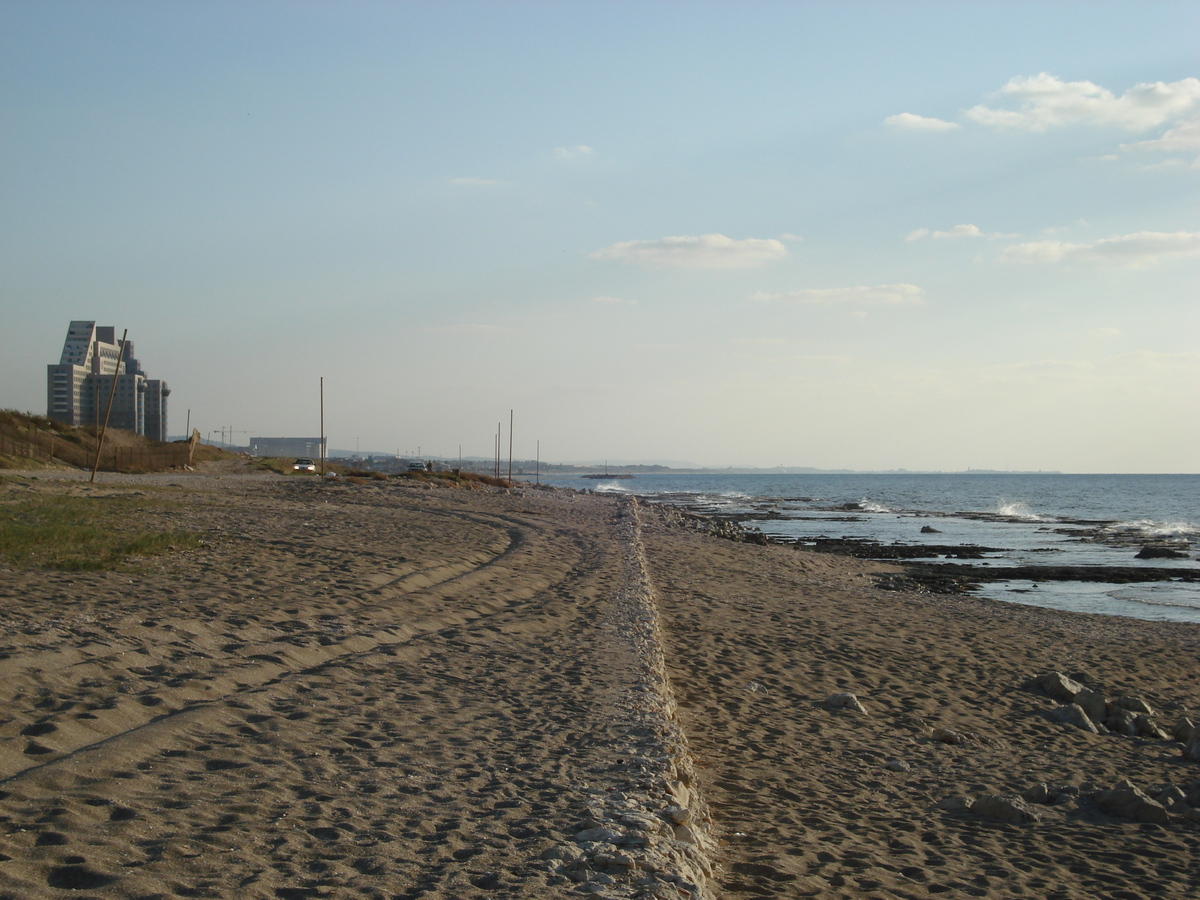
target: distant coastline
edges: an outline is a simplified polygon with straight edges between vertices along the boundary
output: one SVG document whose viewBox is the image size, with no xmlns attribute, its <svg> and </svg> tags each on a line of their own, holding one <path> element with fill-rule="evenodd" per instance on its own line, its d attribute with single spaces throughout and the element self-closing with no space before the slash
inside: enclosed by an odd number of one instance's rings
<svg viewBox="0 0 1200 900">
<path fill-rule="evenodd" d="M 883 470 L 825 469 L 813 467 L 792 467 L 788 466 L 764 468 L 752 467 L 677 467 L 653 464 L 621 464 L 622 474 L 603 473 L 600 466 L 584 464 L 549 464 L 542 462 L 539 467 L 542 474 L 591 478 L 622 478 L 642 474 L 669 475 L 789 475 L 802 474 L 825 475 L 1061 475 L 1065 473 L 1057 470 L 1003 470 L 970 468 L 965 470 L 911 470 L 902 468 Z"/>
</svg>

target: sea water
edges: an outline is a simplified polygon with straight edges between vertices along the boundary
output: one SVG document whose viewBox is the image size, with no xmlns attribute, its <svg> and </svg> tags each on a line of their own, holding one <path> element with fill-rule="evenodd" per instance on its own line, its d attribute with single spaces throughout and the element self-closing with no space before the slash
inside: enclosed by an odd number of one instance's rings
<svg viewBox="0 0 1200 900">
<path fill-rule="evenodd" d="M 997 548 L 972 564 L 1004 567 L 1018 565 L 1165 567 L 1200 570 L 1200 475 L 943 474 L 760 474 L 655 474 L 610 481 L 542 477 L 544 483 L 608 493 L 628 493 L 706 513 L 756 516 L 747 524 L 781 540 L 802 542 L 819 538 L 844 538 L 901 544 L 968 545 Z M 1075 611 L 1200 623 L 1200 582 L 1173 581 L 1128 583 L 1056 581 L 983 583 L 978 595 L 1000 600 Z M 1135 556 L 1143 545 L 1165 543 L 1188 554 L 1188 559 L 1137 560 Z M 926 525 L 937 533 L 921 532 Z"/>
</svg>

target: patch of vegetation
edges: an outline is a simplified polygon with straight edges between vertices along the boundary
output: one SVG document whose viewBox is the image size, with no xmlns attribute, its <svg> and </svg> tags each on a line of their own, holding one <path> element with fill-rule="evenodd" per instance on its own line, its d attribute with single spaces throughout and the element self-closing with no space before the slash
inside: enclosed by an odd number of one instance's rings
<svg viewBox="0 0 1200 900">
<path fill-rule="evenodd" d="M 458 470 L 437 470 L 431 471 L 425 470 L 400 473 L 397 477 L 460 487 L 471 487 L 481 485 L 501 487 L 512 487 L 513 483 L 507 480 L 488 475 Z"/>
<path fill-rule="evenodd" d="M 261 469 L 274 472 L 280 474 L 292 474 L 293 458 L 271 457 L 257 457 L 252 461 L 255 467 Z"/>
<path fill-rule="evenodd" d="M 138 520 L 149 507 L 148 503 L 119 498 L 62 497 L 35 497 L 0 502 L 0 558 L 13 567 L 54 569 L 68 571 L 96 571 L 122 568 L 133 557 L 146 557 L 197 547 L 201 538 L 193 533 L 152 531 L 138 527 Z"/>
</svg>

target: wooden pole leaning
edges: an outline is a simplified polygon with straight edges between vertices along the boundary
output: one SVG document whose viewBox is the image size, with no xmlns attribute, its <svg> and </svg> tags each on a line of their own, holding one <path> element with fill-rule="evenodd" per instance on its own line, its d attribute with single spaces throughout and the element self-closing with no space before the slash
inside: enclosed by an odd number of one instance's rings
<svg viewBox="0 0 1200 900">
<path fill-rule="evenodd" d="M 94 482 L 100 461 L 100 457 L 105 437 L 120 371 L 124 358 L 124 351 L 128 330 L 125 328 L 121 341 L 118 360 L 113 374 L 113 378 L 102 428 L 98 439 L 95 457 L 89 482 Z"/>
</svg>

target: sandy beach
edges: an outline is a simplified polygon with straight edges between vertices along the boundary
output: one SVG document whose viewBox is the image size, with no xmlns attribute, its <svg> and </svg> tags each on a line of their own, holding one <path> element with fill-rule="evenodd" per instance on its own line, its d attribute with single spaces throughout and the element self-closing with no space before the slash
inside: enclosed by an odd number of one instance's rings
<svg viewBox="0 0 1200 900">
<path fill-rule="evenodd" d="M 874 578 L 888 567 L 780 547 L 738 543 L 694 531 L 675 514 L 624 499 L 548 490 L 455 489 L 399 480 L 328 484 L 314 478 L 193 473 L 80 479 L 7 477 L 0 501 L 59 494 L 136 499 L 147 527 L 200 533 L 203 545 L 98 573 L 0 569 L 0 898 L 267 898 L 700 897 L 1192 897 L 1200 893 L 1200 764 L 1185 760 L 1173 726 L 1200 711 L 1200 627 L 1059 613 L 962 597 L 883 591 Z M 1057 670 L 1107 698 L 1144 701 L 1167 736 L 1096 734 L 1049 718 L 1059 702 L 1022 684 Z M 1136 820 L 1104 794 L 1124 778 L 1150 799 Z M 862 709 L 834 708 L 830 695 L 853 693 Z"/>
</svg>

